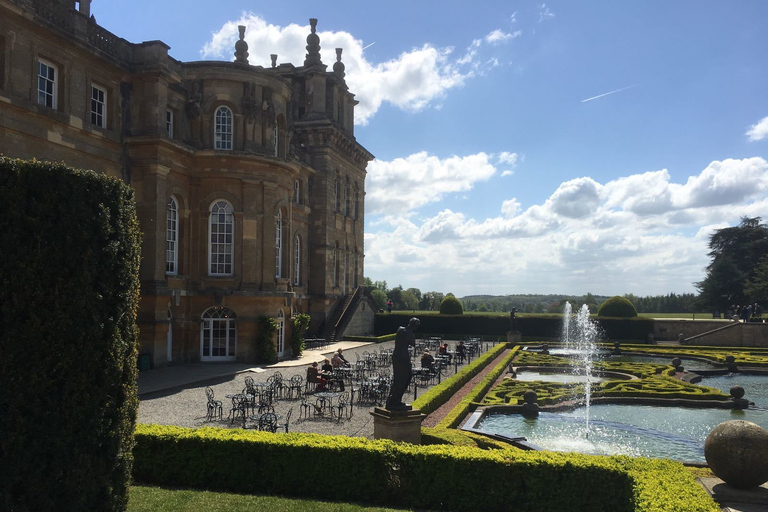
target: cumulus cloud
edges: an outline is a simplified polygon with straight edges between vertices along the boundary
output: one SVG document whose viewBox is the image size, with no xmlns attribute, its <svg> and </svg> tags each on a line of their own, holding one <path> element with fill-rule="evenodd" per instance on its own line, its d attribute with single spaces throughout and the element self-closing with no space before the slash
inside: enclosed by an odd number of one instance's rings
<svg viewBox="0 0 768 512">
<path fill-rule="evenodd" d="M 439 107 L 440 102 L 450 90 L 462 87 L 467 79 L 498 65 L 490 56 L 480 60 L 479 53 L 484 39 L 474 40 L 463 56 L 457 59 L 451 47 L 438 48 L 429 43 L 404 51 L 396 57 L 385 62 L 374 63 L 365 58 L 363 41 L 344 31 L 319 31 L 322 61 L 329 66 L 336 60 L 335 48 L 343 48 L 343 61 L 346 67 L 346 81 L 360 102 L 355 111 L 355 123 L 366 124 L 385 101 L 405 111 L 417 111 L 432 106 Z M 253 65 L 271 66 L 270 54 L 278 54 L 278 63 L 288 62 L 302 66 L 305 56 L 306 37 L 310 30 L 308 26 L 293 24 L 283 27 L 269 23 L 255 14 L 243 13 L 239 19 L 225 23 L 204 46 L 200 53 L 203 58 L 233 59 L 234 44 L 239 38 L 237 25 L 246 25 L 245 39 L 249 46 L 249 62 Z M 508 34 L 498 30 L 486 35 L 486 42 L 496 44 L 517 37 L 519 32 Z M 317 27 L 322 28 L 322 19 Z"/>
<path fill-rule="evenodd" d="M 519 30 L 512 33 L 507 33 L 499 29 L 496 29 L 485 36 L 485 41 L 490 44 L 499 44 L 517 37 L 521 36 L 523 32 Z"/>
<path fill-rule="evenodd" d="M 768 210 L 768 162 L 761 158 L 717 160 L 683 182 L 675 183 L 666 169 L 625 176 L 602 184 L 589 177 L 576 178 L 560 184 L 544 202 L 524 207 L 517 198 L 503 199 L 496 218 L 474 219 L 455 203 L 426 218 L 412 217 L 394 222 L 396 229 L 366 233 L 366 275 L 386 279 L 389 263 L 377 253 L 401 247 L 415 258 L 398 269 L 398 279 L 425 290 L 450 291 L 457 294 L 535 292 L 584 294 L 588 291 L 605 295 L 631 293 L 641 295 L 692 292 L 694 283 L 703 279 L 703 270 L 709 262 L 707 245 L 711 234 L 717 229 L 738 223 L 741 216 L 761 216 Z M 495 154 L 493 162 L 500 163 L 503 154 Z"/>
<path fill-rule="evenodd" d="M 757 141 L 762 140 L 768 138 L 768 116 L 766 116 L 757 123 L 751 126 L 746 133 L 748 137 L 749 141 Z"/>
<path fill-rule="evenodd" d="M 423 151 L 406 157 L 388 161 L 375 160 L 369 163 L 366 184 L 366 212 L 404 214 L 430 203 L 441 200 L 448 194 L 470 190 L 476 182 L 487 180 L 496 173 L 496 168 L 490 163 L 488 154 L 482 153 L 461 157 L 455 156 L 442 159 Z"/>
</svg>

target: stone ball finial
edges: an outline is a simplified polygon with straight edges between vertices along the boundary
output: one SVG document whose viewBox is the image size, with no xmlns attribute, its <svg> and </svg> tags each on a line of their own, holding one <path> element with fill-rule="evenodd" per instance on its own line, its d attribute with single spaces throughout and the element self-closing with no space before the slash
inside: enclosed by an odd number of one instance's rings
<svg viewBox="0 0 768 512">
<path fill-rule="evenodd" d="M 735 357 L 732 355 L 728 355 L 727 357 L 726 355 L 725 362 L 729 364 L 736 362 L 735 361 Z"/>
<path fill-rule="evenodd" d="M 738 385 L 735 385 L 730 388 L 730 394 L 733 398 L 738 399 L 744 398 L 745 392 L 744 388 Z"/>
<path fill-rule="evenodd" d="M 239 40 L 235 44 L 235 62 L 241 64 L 248 64 L 248 44 L 244 39 L 246 27 L 247 26 L 241 25 L 238 26 L 239 34 Z"/>
<path fill-rule="evenodd" d="M 705 457 L 710 468 L 715 475 L 733 487 L 741 489 L 749 489 L 763 484 L 768 481 L 768 432 L 754 423 L 742 420 L 733 420 L 722 423 L 714 428 L 706 438 L 704 447 Z"/>
<path fill-rule="evenodd" d="M 307 52 L 304 63 L 305 66 L 321 65 L 322 63 L 320 53 L 321 48 L 319 44 L 320 40 L 316 32 L 317 18 L 310 18 L 310 24 L 311 32 L 306 39 L 307 44 L 306 48 Z"/>
<path fill-rule="evenodd" d="M 337 61 L 334 63 L 333 68 L 334 73 L 343 79 L 345 76 L 345 64 L 341 61 L 343 48 L 336 48 L 335 51 L 336 51 Z"/>
</svg>

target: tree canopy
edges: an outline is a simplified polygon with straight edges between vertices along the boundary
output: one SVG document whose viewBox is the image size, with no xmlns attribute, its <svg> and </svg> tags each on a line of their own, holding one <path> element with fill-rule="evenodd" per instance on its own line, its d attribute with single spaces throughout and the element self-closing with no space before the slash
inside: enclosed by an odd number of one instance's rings
<svg viewBox="0 0 768 512">
<path fill-rule="evenodd" d="M 760 217 L 742 217 L 740 225 L 717 230 L 711 235 L 709 243 L 711 262 L 708 266 L 705 280 L 695 283 L 700 293 L 700 299 L 703 306 L 714 309 L 723 309 L 732 304 L 744 304 L 764 300 L 766 295 L 759 294 L 761 281 L 764 277 L 760 270 L 764 264 L 763 260 L 768 251 L 768 226 L 762 223 Z"/>
</svg>

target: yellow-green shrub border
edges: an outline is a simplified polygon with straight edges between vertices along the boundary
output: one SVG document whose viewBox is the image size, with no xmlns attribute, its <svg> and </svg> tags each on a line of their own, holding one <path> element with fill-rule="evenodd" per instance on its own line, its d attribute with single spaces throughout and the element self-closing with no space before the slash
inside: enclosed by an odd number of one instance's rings
<svg viewBox="0 0 768 512">
<path fill-rule="evenodd" d="M 274 434 L 251 431 L 210 428 L 191 429 L 173 426 L 137 425 L 134 476 L 138 483 L 260 494 L 271 494 L 392 505 L 418 509 L 467 510 L 502 510 L 514 505 L 516 511 L 546 510 L 638 512 L 719 512 L 718 508 L 680 463 L 665 460 L 637 459 L 620 456 L 606 457 L 548 452 L 526 452 L 512 449 L 480 450 L 470 447 L 442 446 L 422 446 L 338 436 L 323 436 L 312 434 Z M 320 464 L 333 464 L 332 480 L 320 476 L 328 469 Z M 328 485 L 332 482 L 354 483 L 347 485 Z M 445 485 L 459 481 L 462 485 Z"/>
</svg>

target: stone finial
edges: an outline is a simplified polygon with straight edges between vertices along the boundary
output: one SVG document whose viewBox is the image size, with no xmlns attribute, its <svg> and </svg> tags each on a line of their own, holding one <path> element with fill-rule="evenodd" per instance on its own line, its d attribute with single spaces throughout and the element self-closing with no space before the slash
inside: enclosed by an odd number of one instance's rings
<svg viewBox="0 0 768 512">
<path fill-rule="evenodd" d="M 345 64 L 341 61 L 343 48 L 336 48 L 335 51 L 336 51 L 337 61 L 334 63 L 333 68 L 334 73 L 342 79 L 344 79 L 345 75 Z"/>
<path fill-rule="evenodd" d="M 270 55 L 271 61 L 271 67 L 273 68 L 277 67 L 277 61 L 278 55 L 276 54 L 272 54 Z"/>
<path fill-rule="evenodd" d="M 238 25 L 239 35 L 239 40 L 236 42 L 235 47 L 236 50 L 234 54 L 236 63 L 241 64 L 247 65 L 249 63 L 248 60 L 249 53 L 248 52 L 248 44 L 244 39 L 246 27 L 243 25 Z"/>
<path fill-rule="evenodd" d="M 304 65 L 306 66 L 321 65 L 322 63 L 320 53 L 321 48 L 319 42 L 320 42 L 319 37 L 316 32 L 317 19 L 311 17 L 310 21 L 311 33 L 306 37 L 307 44 L 306 48 L 308 53 L 305 58 Z"/>
</svg>

